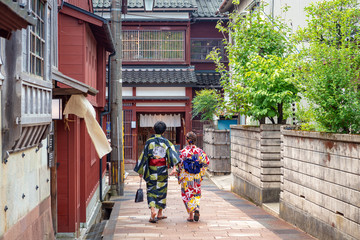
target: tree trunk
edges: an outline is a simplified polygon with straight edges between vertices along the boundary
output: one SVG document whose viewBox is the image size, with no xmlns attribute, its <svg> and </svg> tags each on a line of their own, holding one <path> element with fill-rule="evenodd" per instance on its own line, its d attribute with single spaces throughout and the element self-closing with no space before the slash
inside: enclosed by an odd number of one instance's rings
<svg viewBox="0 0 360 240">
<path fill-rule="evenodd" d="M 283 113 L 283 105 L 284 104 L 280 103 L 278 105 L 278 124 L 286 124 L 286 119 L 282 119 L 284 118 Z"/>
</svg>

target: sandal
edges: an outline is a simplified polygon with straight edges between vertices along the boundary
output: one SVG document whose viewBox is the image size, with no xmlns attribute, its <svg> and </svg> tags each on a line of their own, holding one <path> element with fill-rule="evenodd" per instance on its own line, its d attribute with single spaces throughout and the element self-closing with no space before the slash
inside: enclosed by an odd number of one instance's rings
<svg viewBox="0 0 360 240">
<path fill-rule="evenodd" d="M 189 222 L 193 222 L 195 220 L 191 219 L 188 218 L 187 221 Z"/>
<path fill-rule="evenodd" d="M 195 210 L 194 217 L 194 221 L 197 221 L 195 222 L 199 221 L 199 219 L 200 215 L 199 210 Z"/>
<path fill-rule="evenodd" d="M 150 218 L 149 221 L 151 223 L 157 223 L 157 218 Z"/>
<path fill-rule="evenodd" d="M 157 218 L 158 220 L 167 219 L 167 216 L 159 216 L 161 217 L 158 216 Z"/>
</svg>

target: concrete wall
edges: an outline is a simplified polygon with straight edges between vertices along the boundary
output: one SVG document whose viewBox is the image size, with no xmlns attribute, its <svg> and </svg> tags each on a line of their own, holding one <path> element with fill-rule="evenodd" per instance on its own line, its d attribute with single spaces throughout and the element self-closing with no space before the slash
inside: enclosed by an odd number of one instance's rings
<svg viewBox="0 0 360 240">
<path fill-rule="evenodd" d="M 247 126 L 243 125 L 231 126 L 231 171 L 233 175 L 232 191 L 258 204 L 261 204 L 267 202 L 275 202 L 279 201 L 281 173 L 280 148 L 280 125 L 266 125 L 266 124 L 259 127 L 253 126 Z"/>
<path fill-rule="evenodd" d="M 282 153 L 283 169 L 283 181 L 281 185 L 280 212 L 280 216 L 287 221 L 292 223 L 298 227 L 320 239 L 345 239 L 350 240 L 360 239 L 360 135 L 330 134 L 315 132 L 295 131 L 282 129 L 283 137 Z"/>
<path fill-rule="evenodd" d="M 203 149 L 209 158 L 210 160 L 210 164 L 208 168 L 209 172 L 215 175 L 229 174 L 231 173 L 230 156 L 230 130 L 216 130 L 208 128 L 204 130 L 204 136 Z"/>
<path fill-rule="evenodd" d="M 0 239 L 16 239 L 20 238 L 27 239 L 52 239 L 54 236 L 52 227 L 51 216 L 50 191 L 50 172 L 47 166 L 47 158 L 46 141 L 44 139 L 42 147 L 38 152 L 36 147 L 24 151 L 11 154 L 7 163 L 0 163 L 0 207 L 1 211 L 0 218 Z M 7 211 L 3 210 L 7 207 Z"/>
</svg>

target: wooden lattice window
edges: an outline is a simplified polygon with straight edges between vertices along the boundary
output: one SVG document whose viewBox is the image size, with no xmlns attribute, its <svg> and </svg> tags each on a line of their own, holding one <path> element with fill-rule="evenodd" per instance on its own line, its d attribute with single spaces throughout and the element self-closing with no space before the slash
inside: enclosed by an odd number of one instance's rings
<svg viewBox="0 0 360 240">
<path fill-rule="evenodd" d="M 192 39 L 191 42 L 191 61 L 213 61 L 210 59 L 206 59 L 207 55 L 215 48 L 220 50 L 220 52 L 223 61 L 227 61 L 227 59 L 225 56 L 224 45 L 222 41 L 224 40 L 220 39 Z"/>
<path fill-rule="evenodd" d="M 32 26 L 30 30 L 30 73 L 43 77 L 44 75 L 44 66 L 45 44 L 45 2 L 37 0 L 31 0 L 31 11 L 32 15 L 37 21 L 36 25 Z"/>
<path fill-rule="evenodd" d="M 126 30 L 122 32 L 123 36 L 123 57 L 124 61 L 185 61 L 185 31 L 168 31 L 152 30 L 154 31 L 146 30 L 142 31 L 134 30 Z"/>
</svg>

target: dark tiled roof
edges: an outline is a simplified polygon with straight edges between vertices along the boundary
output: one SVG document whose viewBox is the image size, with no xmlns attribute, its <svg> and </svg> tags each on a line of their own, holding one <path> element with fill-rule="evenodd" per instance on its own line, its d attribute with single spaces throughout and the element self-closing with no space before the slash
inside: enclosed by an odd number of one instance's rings
<svg viewBox="0 0 360 240">
<path fill-rule="evenodd" d="M 197 86 L 198 87 L 215 87 L 217 88 L 221 86 L 220 83 L 220 74 L 216 72 L 196 72 Z"/>
<path fill-rule="evenodd" d="M 220 15 L 215 15 L 221 5 L 222 0 L 155 0 L 154 11 L 158 11 L 162 9 L 173 9 L 177 10 L 184 9 L 196 9 L 192 13 L 193 16 L 199 18 L 207 18 L 220 17 Z M 142 9 L 144 8 L 143 4 L 143 0 L 128 0 L 128 9 L 131 10 Z M 111 4 L 111 0 L 93 0 L 93 8 L 110 8 Z"/>
<path fill-rule="evenodd" d="M 123 67 L 122 72 L 123 85 L 138 85 L 155 84 L 190 85 L 195 85 L 197 81 L 193 67 L 180 67 L 176 68 L 166 67 Z"/>
<path fill-rule="evenodd" d="M 198 9 L 193 14 L 193 16 L 198 18 L 205 17 L 207 18 L 212 17 L 221 17 L 221 16 L 216 14 L 222 2 L 222 0 L 196 0 Z"/>
<path fill-rule="evenodd" d="M 111 6 L 111 0 L 93 0 L 93 7 L 96 8 L 110 8 Z"/>
<path fill-rule="evenodd" d="M 161 8 L 196 8 L 196 1 L 194 0 L 155 0 L 155 2 L 154 6 L 155 10 Z M 129 9 L 134 8 L 143 8 L 143 0 L 128 0 L 128 7 Z"/>
</svg>

